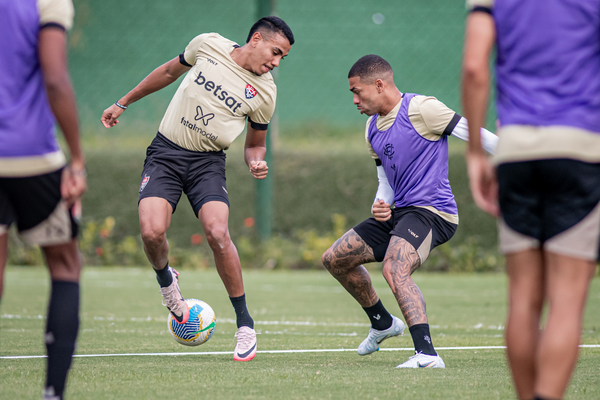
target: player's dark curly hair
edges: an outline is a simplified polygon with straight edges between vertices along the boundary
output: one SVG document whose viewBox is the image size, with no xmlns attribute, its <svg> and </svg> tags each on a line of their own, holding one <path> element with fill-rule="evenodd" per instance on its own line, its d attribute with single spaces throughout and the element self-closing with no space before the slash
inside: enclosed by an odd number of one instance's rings
<svg viewBox="0 0 600 400">
<path fill-rule="evenodd" d="M 372 78 L 376 79 L 381 77 L 383 74 L 393 73 L 391 65 L 384 59 L 378 55 L 370 54 L 362 57 L 352 66 L 348 74 L 348 79 L 357 76 L 363 80 L 367 80 Z"/>
<path fill-rule="evenodd" d="M 293 34 L 289 26 L 281 19 L 277 17 L 273 16 L 268 16 L 260 19 L 251 27 L 246 43 L 248 43 L 254 33 L 260 30 L 267 30 L 276 33 L 283 34 L 288 40 L 291 46 L 295 42 Z"/>
</svg>

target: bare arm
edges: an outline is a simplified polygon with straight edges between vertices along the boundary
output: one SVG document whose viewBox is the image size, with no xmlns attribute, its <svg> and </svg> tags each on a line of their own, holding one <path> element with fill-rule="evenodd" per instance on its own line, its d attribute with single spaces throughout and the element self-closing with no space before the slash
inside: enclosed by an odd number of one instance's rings
<svg viewBox="0 0 600 400">
<path fill-rule="evenodd" d="M 462 95 L 463 111 L 468 122 L 469 132 L 469 142 L 466 156 L 471 189 L 474 200 L 480 208 L 494 216 L 499 216 L 499 209 L 497 203 L 497 183 L 494 171 L 483 150 L 480 135 L 480 127 L 484 125 L 488 102 L 490 80 L 489 65 L 489 60 L 495 39 L 495 28 L 492 16 L 483 12 L 475 12 L 468 15 L 465 37 L 465 45 L 463 58 Z"/>
<path fill-rule="evenodd" d="M 257 179 L 262 179 L 266 178 L 268 172 L 268 168 L 267 164 L 264 160 L 266 153 L 266 146 L 267 130 L 257 130 L 253 128 L 248 121 L 244 155 L 246 164 L 250 167 L 250 173 Z"/>
<path fill-rule="evenodd" d="M 191 68 L 180 63 L 179 57 L 176 57 L 157 68 L 153 71 L 133 89 L 119 100 L 118 103 L 126 107 L 138 100 L 171 84 Z M 117 119 L 125 109 L 123 109 L 113 104 L 103 112 L 101 122 L 107 129 L 119 123 Z"/>
<path fill-rule="evenodd" d="M 64 170 L 61 185 L 61 194 L 71 206 L 83 193 L 87 187 L 85 175 L 85 162 L 80 142 L 76 101 L 68 70 L 67 61 L 66 31 L 56 27 L 46 27 L 39 32 L 38 51 L 41 68 L 43 74 L 45 87 L 50 105 L 63 134 L 70 152 L 70 165 Z"/>
</svg>

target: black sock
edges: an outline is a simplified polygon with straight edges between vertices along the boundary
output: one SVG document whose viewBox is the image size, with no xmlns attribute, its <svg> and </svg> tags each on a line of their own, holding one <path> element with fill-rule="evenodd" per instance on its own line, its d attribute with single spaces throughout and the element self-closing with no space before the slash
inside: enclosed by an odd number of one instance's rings
<svg viewBox="0 0 600 400">
<path fill-rule="evenodd" d="M 392 318 L 391 314 L 387 311 L 380 300 L 376 304 L 370 307 L 362 307 L 367 314 L 370 320 L 372 328 L 378 330 L 384 330 L 390 328 L 392 324 Z"/>
<path fill-rule="evenodd" d="M 415 349 L 418 352 L 429 355 L 437 355 L 437 354 L 433 347 L 429 328 L 429 324 L 417 324 L 410 327 L 409 329 L 414 343 Z"/>
<path fill-rule="evenodd" d="M 79 325 L 79 283 L 60 281 L 53 281 L 48 311 L 46 332 L 47 368 L 46 391 L 50 392 L 62 399 L 67 377 L 75 347 Z"/>
<path fill-rule="evenodd" d="M 550 398 L 540 396 L 538 395 L 537 394 L 533 400 L 555 400 Z M 557 398 L 556 400 L 558 400 Z"/>
<path fill-rule="evenodd" d="M 169 266 L 168 261 L 166 265 L 162 270 L 157 270 L 155 269 L 157 280 L 161 288 L 162 287 L 168 287 L 173 282 L 173 278 L 172 275 L 169 270 Z"/>
<path fill-rule="evenodd" d="M 230 297 L 230 300 L 234 308 L 236 315 L 237 324 L 238 330 L 242 326 L 247 326 L 253 329 L 254 327 L 254 322 L 248 312 L 246 303 L 245 294 L 241 295 L 243 296 L 237 297 Z"/>
</svg>

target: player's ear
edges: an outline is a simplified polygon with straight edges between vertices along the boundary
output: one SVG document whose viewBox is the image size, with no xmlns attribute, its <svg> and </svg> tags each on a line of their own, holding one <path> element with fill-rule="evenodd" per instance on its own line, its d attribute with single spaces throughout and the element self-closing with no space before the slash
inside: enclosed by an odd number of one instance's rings
<svg viewBox="0 0 600 400">
<path fill-rule="evenodd" d="M 375 86 L 377 90 L 378 93 L 381 93 L 384 89 L 385 85 L 383 80 L 378 78 L 378 79 L 375 80 Z"/>
<path fill-rule="evenodd" d="M 256 46 L 263 38 L 262 34 L 258 31 L 252 35 L 250 42 L 253 46 L 253 47 L 257 47 Z"/>
</svg>

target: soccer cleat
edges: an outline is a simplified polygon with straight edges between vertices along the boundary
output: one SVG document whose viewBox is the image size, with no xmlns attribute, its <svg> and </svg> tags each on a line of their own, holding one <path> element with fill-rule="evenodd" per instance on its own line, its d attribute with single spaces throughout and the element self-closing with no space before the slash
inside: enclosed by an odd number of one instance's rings
<svg viewBox="0 0 600 400">
<path fill-rule="evenodd" d="M 439 355 L 429 355 L 418 352 L 415 351 L 415 355 L 411 356 L 409 360 L 397 366 L 396 368 L 445 368 L 445 364 Z"/>
<path fill-rule="evenodd" d="M 358 354 L 362 356 L 367 355 L 379 350 L 379 345 L 386 339 L 391 337 L 403 335 L 405 327 L 404 323 L 398 318 L 392 315 L 392 325 L 387 330 L 378 330 L 370 328 L 368 336 L 359 346 L 357 350 Z"/>
<path fill-rule="evenodd" d="M 234 352 L 234 361 L 250 361 L 255 357 L 257 349 L 257 345 L 256 334 L 255 330 L 247 326 L 241 326 L 238 331 L 234 336 L 237 337 L 237 343 Z"/>
<path fill-rule="evenodd" d="M 174 268 L 168 267 L 173 278 L 171 285 L 161 288 L 160 291 L 164 299 L 163 303 L 170 311 L 177 323 L 182 324 L 188 322 L 189 316 L 189 309 L 181 294 L 178 283 L 178 276 L 179 274 Z"/>
</svg>

